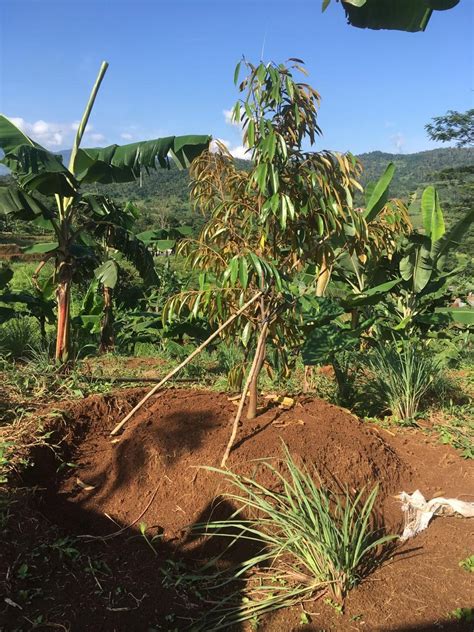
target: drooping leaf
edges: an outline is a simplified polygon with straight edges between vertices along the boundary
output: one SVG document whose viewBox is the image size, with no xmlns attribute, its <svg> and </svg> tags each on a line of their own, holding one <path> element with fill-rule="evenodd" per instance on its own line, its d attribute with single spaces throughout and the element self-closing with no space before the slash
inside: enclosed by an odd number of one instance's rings
<svg viewBox="0 0 474 632">
<path fill-rule="evenodd" d="M 35 190 L 46 195 L 55 194 L 66 196 L 72 196 L 76 189 L 75 179 L 61 161 L 61 157 L 47 150 L 26 135 L 4 115 L 0 115 L 0 147 L 4 153 L 4 157 L 0 161 L 12 171 L 22 188 L 29 192 Z"/>
<path fill-rule="evenodd" d="M 133 143 L 121 146 L 113 145 L 102 148 L 80 148 L 77 153 L 74 165 L 74 172 L 79 180 L 85 183 L 90 182 L 107 183 L 132 181 L 138 178 L 142 169 L 155 169 L 159 166 L 165 168 L 169 167 L 169 155 L 171 155 L 180 168 L 186 168 L 203 151 L 208 148 L 211 138 L 210 136 L 175 136 Z"/>
<path fill-rule="evenodd" d="M 15 218 L 28 221 L 43 218 L 47 220 L 51 219 L 53 215 L 52 211 L 45 206 L 42 201 L 32 194 L 28 193 L 14 184 L 7 187 L 0 187 L 0 212 L 11 215 Z"/>
<path fill-rule="evenodd" d="M 117 283 L 118 277 L 118 267 L 117 262 L 112 259 L 108 259 L 94 270 L 94 275 L 97 280 L 104 286 L 111 289 L 114 289 Z"/>
<path fill-rule="evenodd" d="M 343 0 L 343 4 L 349 23 L 353 26 L 361 28 L 398 30 L 411 32 L 424 31 L 431 17 L 433 9 L 449 9 L 455 6 L 460 0 Z"/>
</svg>

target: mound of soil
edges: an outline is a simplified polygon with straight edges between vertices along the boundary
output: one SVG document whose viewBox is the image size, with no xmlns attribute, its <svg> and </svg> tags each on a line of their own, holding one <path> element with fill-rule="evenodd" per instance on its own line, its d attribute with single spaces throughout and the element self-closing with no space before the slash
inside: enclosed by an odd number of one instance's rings
<svg viewBox="0 0 474 632">
<path fill-rule="evenodd" d="M 164 534 L 165 539 L 179 540 L 188 526 L 208 515 L 214 501 L 226 485 L 222 475 L 204 470 L 200 466 L 218 466 L 229 437 L 236 406 L 226 394 L 184 389 L 166 391 L 138 412 L 129 422 L 117 440 L 111 442 L 110 431 L 143 393 L 137 390 L 112 397 L 90 397 L 67 411 L 71 433 L 67 440 L 69 457 L 76 467 L 58 481 L 55 491 L 55 513 L 59 502 L 63 519 L 70 515 L 76 530 L 96 531 L 99 525 L 78 523 L 77 516 L 109 516 L 118 523 L 124 525 L 131 523 L 155 494 L 144 520 Z M 266 459 L 277 465 L 282 456 L 284 442 L 292 455 L 308 466 L 315 466 L 325 483 L 355 490 L 379 486 L 379 502 L 400 489 L 400 475 L 409 469 L 378 434 L 344 410 L 318 399 L 301 399 L 291 410 L 282 410 L 273 404 L 253 421 L 243 421 L 227 466 L 234 471 L 257 478 L 263 484 L 272 486 L 271 474 L 257 459 Z"/>
<path fill-rule="evenodd" d="M 48 625 L 78 632 L 100 630 L 122 631 L 185 630 L 204 606 L 169 577 L 179 575 L 181 559 L 191 564 L 217 553 L 217 549 L 189 536 L 189 526 L 211 517 L 222 518 L 233 508 L 220 499 L 227 486 L 223 475 L 200 467 L 218 466 L 229 437 L 236 406 L 226 394 L 186 389 L 171 389 L 152 399 L 131 419 L 116 442 L 111 441 L 110 430 L 145 394 L 140 388 L 103 396 L 94 396 L 63 407 L 64 424 L 55 412 L 52 418 L 64 463 L 60 468 L 50 449 L 38 454 L 28 482 L 44 489 L 39 511 L 21 498 L 11 505 L 7 546 L 0 549 L 0 574 L 6 578 L 0 585 L 5 596 L 15 602 L 23 594 L 33 595 L 22 611 L 10 604 L 0 611 L 0 630 L 24 630 L 39 612 Z M 324 483 L 357 489 L 379 485 L 378 507 L 388 531 L 400 532 L 402 516 L 395 493 L 419 488 L 428 499 L 439 494 L 473 500 L 474 476 L 472 465 L 460 458 L 450 446 L 442 446 L 419 431 L 385 430 L 360 422 L 348 412 L 318 399 L 300 398 L 289 411 L 269 402 L 255 420 L 242 422 L 228 465 L 233 471 L 254 477 L 267 486 L 276 483 L 257 459 L 270 460 L 280 468 L 283 441 L 297 461 L 316 467 Z M 270 632 L 325 631 L 397 632 L 472 629 L 472 623 L 452 621 L 452 610 L 472 607 L 472 588 L 469 574 L 459 566 L 459 561 L 472 553 L 472 521 L 453 518 L 436 518 L 425 532 L 397 548 L 392 557 L 348 595 L 343 615 L 321 599 L 305 605 L 313 624 L 301 626 L 301 608 L 286 609 L 260 622 L 259 629 Z M 80 557 L 68 559 L 69 534 L 110 534 L 130 524 L 128 531 L 111 539 L 76 539 L 71 546 L 80 548 Z M 137 523 L 145 521 L 147 536 L 160 535 L 154 542 L 156 556 L 140 535 Z M 246 625 L 233 628 L 231 632 L 246 632 L 252 628 Z M 2 628 L 2 613 L 7 625 Z"/>
</svg>

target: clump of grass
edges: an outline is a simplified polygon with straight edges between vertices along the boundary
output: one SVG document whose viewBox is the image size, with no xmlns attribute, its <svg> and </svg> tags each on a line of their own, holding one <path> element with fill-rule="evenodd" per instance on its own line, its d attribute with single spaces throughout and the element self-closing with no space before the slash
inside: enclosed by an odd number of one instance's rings
<svg viewBox="0 0 474 632">
<path fill-rule="evenodd" d="M 226 629 L 232 625 L 326 593 L 341 604 L 346 593 L 373 569 L 379 561 L 382 548 L 394 536 L 382 536 L 375 526 L 374 505 L 377 494 L 377 487 L 366 494 L 364 489 L 354 496 L 347 491 L 336 492 L 317 484 L 321 482 L 316 470 L 312 476 L 307 469 L 298 467 L 285 445 L 284 451 L 283 470 L 267 462 L 262 463 L 277 483 L 277 489 L 266 487 L 254 480 L 231 472 L 206 468 L 223 474 L 236 491 L 225 496 L 239 507 L 230 518 L 197 525 L 193 529 L 199 533 L 230 538 L 228 548 L 237 542 L 247 541 L 256 552 L 230 570 L 215 570 L 206 575 L 198 574 L 199 580 L 211 593 L 217 591 L 220 596 L 215 606 L 208 611 L 203 629 L 212 630 Z M 246 590 L 232 593 L 222 598 L 222 592 L 234 582 L 246 578 L 247 582 Z M 203 570 L 208 571 L 220 561 L 222 554 L 218 560 L 210 561 Z"/>
<path fill-rule="evenodd" d="M 36 322 L 32 319 L 27 317 L 20 317 L 9 320 L 0 327 L 0 354 L 4 356 L 15 360 L 27 358 L 32 349 L 36 349 L 40 342 L 39 329 Z"/>
<path fill-rule="evenodd" d="M 385 402 L 395 416 L 401 421 L 407 424 L 413 424 L 420 408 L 423 399 L 439 376 L 441 372 L 440 364 L 429 351 L 426 347 L 420 346 L 410 341 L 406 340 L 398 343 L 388 343 L 375 349 L 369 361 L 373 374 L 373 380 L 378 390 L 381 400 Z"/>
</svg>

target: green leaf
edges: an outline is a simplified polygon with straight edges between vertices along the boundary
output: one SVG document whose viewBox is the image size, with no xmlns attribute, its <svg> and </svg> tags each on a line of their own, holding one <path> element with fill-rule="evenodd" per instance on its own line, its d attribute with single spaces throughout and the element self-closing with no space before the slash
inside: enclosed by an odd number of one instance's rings
<svg viewBox="0 0 474 632">
<path fill-rule="evenodd" d="M 244 328 L 241 335 L 241 340 L 244 347 L 247 347 L 249 341 L 252 333 L 252 324 L 249 320 L 244 327 Z"/>
<path fill-rule="evenodd" d="M 447 232 L 432 246 L 431 255 L 433 260 L 436 262 L 442 257 L 447 254 L 448 251 L 458 246 L 466 235 L 471 223 L 474 222 L 474 208 L 473 208 Z"/>
<path fill-rule="evenodd" d="M 13 172 L 22 188 L 29 192 L 35 190 L 46 195 L 55 194 L 66 196 L 72 196 L 76 189 L 75 179 L 61 161 L 61 157 L 48 151 L 27 136 L 5 116 L 0 115 L 0 147 L 4 153 L 4 158 L 0 161 L 4 164 Z"/>
<path fill-rule="evenodd" d="M 431 185 L 424 189 L 421 201 L 421 209 L 423 225 L 426 235 L 430 237 L 432 242 L 433 243 L 439 240 L 445 232 L 445 227 L 443 215 L 439 202 L 438 194 L 435 188 Z"/>
<path fill-rule="evenodd" d="M 427 237 L 426 240 L 419 249 L 416 256 L 413 272 L 413 283 L 414 291 L 417 293 L 421 292 L 426 286 L 430 279 L 434 269 L 433 262 L 431 258 L 431 251 L 430 244 Z"/>
<path fill-rule="evenodd" d="M 29 221 L 37 220 L 41 218 L 48 220 L 53 217 L 53 213 L 37 198 L 32 193 L 30 194 L 13 184 L 7 187 L 0 187 L 0 212 L 11 215 L 17 219 Z"/>
<path fill-rule="evenodd" d="M 109 259 L 99 266 L 94 270 L 94 275 L 97 280 L 104 286 L 111 289 L 115 288 L 118 278 L 118 267 L 117 262 L 112 259 Z"/>
<path fill-rule="evenodd" d="M 371 189 L 371 193 L 364 212 L 363 215 L 367 222 L 369 222 L 373 220 L 384 206 L 388 198 L 388 189 L 395 171 L 395 165 L 390 162 L 387 166 L 384 173 L 375 185 Z"/>
<path fill-rule="evenodd" d="M 239 266 L 239 277 L 240 283 L 245 290 L 247 288 L 248 280 L 248 265 L 247 261 L 245 257 L 241 257 L 240 259 Z"/>
<path fill-rule="evenodd" d="M 237 279 L 239 274 L 239 259 L 237 256 L 232 258 L 229 264 L 230 272 L 230 279 L 231 285 L 235 285 Z"/>
<path fill-rule="evenodd" d="M 234 72 L 234 76 L 233 81 L 234 81 L 234 85 L 237 85 L 239 77 L 241 65 L 241 61 L 240 63 L 239 61 L 235 68 Z"/>
<path fill-rule="evenodd" d="M 203 151 L 208 148 L 211 138 L 210 136 L 170 136 L 170 137 L 138 142 L 122 146 L 114 145 L 102 148 L 78 149 L 74 165 L 74 173 L 81 182 L 95 182 L 104 184 L 116 182 L 128 182 L 139 178 L 141 169 L 155 169 L 159 166 L 163 168 L 169 167 L 168 155 L 172 156 L 180 168 L 186 168 Z"/>
<path fill-rule="evenodd" d="M 249 120 L 247 128 L 247 143 L 249 147 L 253 147 L 255 143 L 255 125 L 253 120 Z"/>
<path fill-rule="evenodd" d="M 25 254 L 42 254 L 52 252 L 58 248 L 58 242 L 41 242 L 22 249 Z"/>
<path fill-rule="evenodd" d="M 350 25 L 362 28 L 399 30 L 413 32 L 424 30 L 430 19 L 432 12 L 431 3 L 438 0 L 397 0 L 395 9 L 393 0 L 348 0 L 344 2 L 344 8 Z M 459 0 L 440 0 L 442 3 L 446 2 L 457 3 Z"/>
<path fill-rule="evenodd" d="M 436 308 L 435 311 L 436 313 L 445 314 L 449 316 L 453 321 L 458 323 L 470 326 L 474 326 L 474 309 L 467 307 L 463 307 L 459 308 Z"/>
</svg>

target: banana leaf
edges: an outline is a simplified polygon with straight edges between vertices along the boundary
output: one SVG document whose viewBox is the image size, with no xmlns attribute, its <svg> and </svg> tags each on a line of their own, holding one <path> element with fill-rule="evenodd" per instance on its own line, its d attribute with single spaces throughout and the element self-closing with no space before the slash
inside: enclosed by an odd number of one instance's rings
<svg viewBox="0 0 474 632">
<path fill-rule="evenodd" d="M 44 205 L 42 201 L 35 197 L 32 193 L 28 193 L 20 188 L 15 184 L 5 187 L 0 187 L 0 212 L 11 215 L 17 219 L 29 221 L 43 218 L 47 220 L 51 219 L 54 215 L 50 209 Z"/>
<path fill-rule="evenodd" d="M 11 170 L 21 187 L 28 191 L 36 190 L 44 195 L 57 194 L 65 196 L 72 196 L 76 189 L 75 179 L 62 162 L 61 157 L 47 150 L 26 135 L 4 115 L 0 115 L 0 147 L 4 153 L 4 157 L 0 161 Z"/>
<path fill-rule="evenodd" d="M 96 182 L 101 184 L 128 182 L 139 178 L 141 170 L 155 169 L 159 166 L 163 168 L 169 167 L 169 155 L 171 155 L 180 168 L 188 167 L 192 160 L 208 147 L 211 140 L 210 136 L 172 136 L 164 138 L 138 142 L 121 146 L 116 145 L 100 148 L 79 149 L 74 162 L 74 172 L 78 180 L 84 183 Z"/>
<path fill-rule="evenodd" d="M 343 0 L 343 6 L 350 25 L 360 28 L 398 30 L 411 32 L 424 31 L 431 17 L 433 10 L 443 10 L 450 9 L 457 5 L 460 0 Z"/>
</svg>

